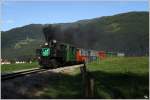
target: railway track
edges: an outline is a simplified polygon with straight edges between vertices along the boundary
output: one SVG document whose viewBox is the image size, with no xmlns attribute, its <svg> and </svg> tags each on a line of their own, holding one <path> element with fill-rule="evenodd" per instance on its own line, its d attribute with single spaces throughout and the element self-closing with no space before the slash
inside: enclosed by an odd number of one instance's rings
<svg viewBox="0 0 150 100">
<path fill-rule="evenodd" d="M 31 69 L 23 71 L 19 71 L 11 73 L 6 74 L 2 74 L 1 77 L 1 79 L 2 81 L 12 79 L 17 77 L 22 76 L 29 74 L 37 73 L 38 72 L 45 71 L 47 69 L 34 68 L 36 69 Z"/>
<path fill-rule="evenodd" d="M 83 64 L 79 64 L 81 65 L 77 65 L 62 67 L 54 69 L 46 69 L 36 68 L 22 71 L 19 71 L 11 73 L 5 74 L 1 74 L 1 79 L 2 81 L 12 79 L 18 77 L 19 77 L 30 74 L 41 72 L 47 71 L 56 72 L 61 72 L 63 70 L 67 70 L 73 68 L 81 67 L 85 65 Z"/>
</svg>

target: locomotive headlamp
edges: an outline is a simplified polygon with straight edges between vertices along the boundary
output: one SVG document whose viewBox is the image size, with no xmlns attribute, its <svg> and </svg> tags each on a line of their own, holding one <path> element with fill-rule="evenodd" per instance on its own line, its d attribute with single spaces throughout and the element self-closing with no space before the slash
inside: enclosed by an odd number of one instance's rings
<svg viewBox="0 0 150 100">
<path fill-rule="evenodd" d="M 53 43 L 56 43 L 58 41 L 54 40 L 53 39 Z"/>
<path fill-rule="evenodd" d="M 45 44 L 46 45 L 48 45 L 47 41 Z"/>
</svg>

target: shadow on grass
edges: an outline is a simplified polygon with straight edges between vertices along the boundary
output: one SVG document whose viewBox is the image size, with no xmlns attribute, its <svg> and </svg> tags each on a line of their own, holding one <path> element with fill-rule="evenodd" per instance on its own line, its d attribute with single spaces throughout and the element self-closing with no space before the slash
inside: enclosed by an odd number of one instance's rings
<svg viewBox="0 0 150 100">
<path fill-rule="evenodd" d="M 54 73 L 44 73 L 36 75 L 28 76 L 19 79 L 13 80 L 9 83 L 8 82 L 10 81 L 4 82 L 2 82 L 2 98 L 23 98 L 51 98 L 84 98 L 83 91 L 83 86 L 82 81 L 81 74 L 75 75 L 58 74 Z M 130 73 L 125 74 L 119 73 L 108 73 L 99 71 L 95 71 L 90 73 L 93 78 L 94 76 L 95 84 L 95 94 L 94 98 L 115 98 L 113 99 L 121 98 L 119 99 L 128 98 L 128 99 L 135 98 L 133 99 L 140 98 L 144 98 L 144 96 L 150 97 L 148 96 L 149 92 L 149 76 L 145 74 L 145 75 L 140 76 Z"/>
<path fill-rule="evenodd" d="M 120 73 L 109 73 L 97 71 L 95 72 L 92 73 L 92 74 L 95 79 L 95 98 L 111 98 L 118 99 L 125 98 L 130 99 L 135 98 L 133 99 L 140 98 L 144 98 L 144 96 L 150 97 L 149 96 L 149 76 L 148 74 L 146 75 L 139 76 L 135 74 L 129 73 L 124 74 Z"/>
</svg>

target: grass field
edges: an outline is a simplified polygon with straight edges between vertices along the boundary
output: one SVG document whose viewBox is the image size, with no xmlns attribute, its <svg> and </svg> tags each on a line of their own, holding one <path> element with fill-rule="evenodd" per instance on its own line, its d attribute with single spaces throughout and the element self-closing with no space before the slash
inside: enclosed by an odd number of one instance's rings
<svg viewBox="0 0 150 100">
<path fill-rule="evenodd" d="M 110 57 L 98 63 L 96 62 L 91 63 L 87 65 L 88 69 L 91 73 L 92 77 L 94 77 L 95 83 L 95 94 L 94 98 L 100 98 L 105 99 L 103 98 L 112 99 L 117 99 L 117 98 L 121 99 L 125 98 L 130 99 L 135 98 L 133 99 L 140 98 L 138 99 L 150 97 L 149 96 L 149 66 L 148 57 L 119 57 L 114 57 L 112 58 Z M 48 87 L 44 90 L 42 95 L 40 96 L 55 98 L 84 98 L 83 95 L 82 81 L 81 74 L 79 74 L 79 69 L 78 71 L 77 69 L 76 74 L 70 75 L 61 75 L 61 77 L 63 77 L 58 80 L 54 79 Z"/>
<path fill-rule="evenodd" d="M 96 96 L 102 98 L 129 98 L 127 99 L 134 98 L 143 98 L 149 95 L 149 64 L 148 57 L 127 57 L 123 58 L 107 58 L 107 59 L 100 62 L 99 64 L 95 62 L 88 64 L 88 68 L 92 73 L 96 81 L 96 85 L 95 83 L 96 89 Z"/>
<path fill-rule="evenodd" d="M 98 98 L 105 99 L 105 98 L 110 99 L 125 99 L 123 98 L 130 99 L 134 99 L 138 98 L 139 99 L 148 98 L 149 96 L 149 62 L 148 57 L 110 57 L 98 62 L 94 62 L 87 64 L 87 67 L 95 81 L 94 80 L 95 84 L 94 98 Z M 51 75 L 44 76 L 46 75 L 36 77 L 32 79 L 32 82 L 23 82 L 26 83 L 28 87 L 29 85 L 27 84 L 32 83 L 35 89 L 41 88 L 35 92 L 37 92 L 38 93 L 34 96 L 31 92 L 31 97 L 34 98 L 84 98 L 83 93 L 83 87 L 81 74 L 79 69 L 73 71 L 73 74 L 68 74 L 64 73 L 60 74 L 56 74 L 56 77 L 51 77 Z M 14 66 L 6 66 L 7 67 L 11 67 L 11 69 L 8 68 L 8 69 L 4 69 L 2 65 L 2 71 L 6 71 L 10 70 L 11 71 L 17 68 L 18 71 L 18 68 Z M 30 68 L 33 66 L 33 67 L 38 64 L 32 64 L 28 66 L 26 65 L 22 65 L 22 66 Z M 23 89 L 25 84 L 20 83 L 23 87 Z"/>
<path fill-rule="evenodd" d="M 11 72 L 21 70 L 33 68 L 35 68 L 39 66 L 38 63 L 34 62 L 34 63 L 29 64 L 31 63 L 17 64 L 9 64 L 1 65 L 1 70 L 2 74 L 4 72 Z"/>
</svg>

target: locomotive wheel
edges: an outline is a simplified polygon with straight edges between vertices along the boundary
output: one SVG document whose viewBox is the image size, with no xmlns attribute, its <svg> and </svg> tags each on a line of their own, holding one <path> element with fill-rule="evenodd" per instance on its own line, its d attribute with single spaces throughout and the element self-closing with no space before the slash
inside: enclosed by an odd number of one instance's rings
<svg viewBox="0 0 150 100">
<path fill-rule="evenodd" d="M 60 65 L 60 63 L 55 59 L 51 59 L 50 62 L 50 67 L 54 68 L 58 68 Z"/>
<path fill-rule="evenodd" d="M 45 69 L 49 69 L 50 67 L 46 65 L 43 65 L 39 68 Z"/>
</svg>

